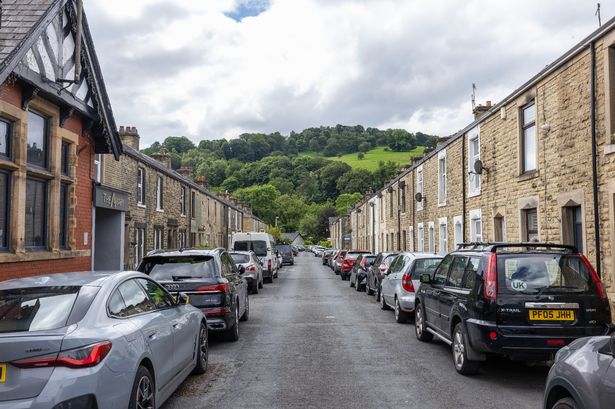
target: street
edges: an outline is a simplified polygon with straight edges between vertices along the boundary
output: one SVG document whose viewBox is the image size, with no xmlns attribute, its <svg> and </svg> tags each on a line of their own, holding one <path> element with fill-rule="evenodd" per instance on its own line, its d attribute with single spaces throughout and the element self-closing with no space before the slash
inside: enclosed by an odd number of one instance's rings
<svg viewBox="0 0 615 409">
<path fill-rule="evenodd" d="M 488 361 L 476 377 L 464 377 L 456 373 L 452 363 L 450 349 L 443 342 L 421 343 L 416 339 L 413 324 L 396 324 L 392 311 L 382 311 L 373 297 L 357 292 L 309 253 L 301 253 L 293 266 L 284 266 L 274 284 L 265 285 L 259 294 L 250 296 L 251 311 L 249 321 L 240 325 L 240 340 L 232 344 L 211 338 L 209 370 L 204 376 L 190 376 L 165 405 L 163 409 L 210 408 L 419 408 L 541 408 L 544 384 L 548 370 L 545 366 L 533 367 L 500 359 Z"/>
</svg>

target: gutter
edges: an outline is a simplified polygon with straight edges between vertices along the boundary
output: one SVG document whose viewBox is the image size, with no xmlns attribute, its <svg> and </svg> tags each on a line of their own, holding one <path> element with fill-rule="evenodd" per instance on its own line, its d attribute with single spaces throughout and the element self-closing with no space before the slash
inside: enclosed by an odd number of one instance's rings
<svg viewBox="0 0 615 409">
<path fill-rule="evenodd" d="M 594 41 L 590 41 L 589 50 L 591 59 L 590 72 L 590 104 L 592 152 L 592 177 L 593 199 L 594 225 L 595 233 L 596 261 L 596 273 L 601 277 L 601 244 L 600 229 L 599 206 L 598 176 L 597 151 L 596 111 L 596 89 L 595 85 L 596 79 L 596 64 L 595 60 L 596 54 Z"/>
</svg>

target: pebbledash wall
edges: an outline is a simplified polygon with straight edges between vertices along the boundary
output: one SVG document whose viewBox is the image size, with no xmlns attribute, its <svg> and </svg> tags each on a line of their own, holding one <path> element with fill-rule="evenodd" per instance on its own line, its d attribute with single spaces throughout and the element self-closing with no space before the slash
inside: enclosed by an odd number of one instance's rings
<svg viewBox="0 0 615 409">
<path fill-rule="evenodd" d="M 359 202 L 350 213 L 353 246 L 377 251 L 425 251 L 446 253 L 462 242 L 479 241 L 544 241 L 577 245 L 600 272 L 611 300 L 615 300 L 615 161 L 615 21 L 611 20 L 496 105 L 488 103 L 475 109 L 475 121 L 453 136 L 440 142 L 434 151 L 417 160 L 395 177 L 381 190 Z M 482 174 L 476 174 L 475 163 L 480 159 L 483 166 Z M 340 231 L 339 221 L 331 225 L 331 231 Z"/>
</svg>

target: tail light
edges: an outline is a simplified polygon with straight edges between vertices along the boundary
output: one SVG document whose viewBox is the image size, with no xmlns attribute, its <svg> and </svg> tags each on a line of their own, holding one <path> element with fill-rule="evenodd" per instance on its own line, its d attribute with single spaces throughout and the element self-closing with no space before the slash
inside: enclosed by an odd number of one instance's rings
<svg viewBox="0 0 615 409">
<path fill-rule="evenodd" d="M 486 300 L 495 301 L 497 297 L 497 261 L 496 254 L 492 253 L 489 257 L 487 268 L 485 273 L 484 282 L 484 296 Z"/>
<path fill-rule="evenodd" d="M 412 281 L 411 276 L 408 272 L 403 274 L 401 283 L 402 287 L 405 291 L 414 293 L 415 289 Z"/>
<path fill-rule="evenodd" d="M 600 296 L 603 300 L 607 300 L 608 299 L 607 295 L 606 290 L 599 277 L 593 267 L 584 255 L 580 254 L 577 255 L 583 260 L 583 261 L 590 272 L 592 279 L 595 283 L 599 294 Z"/>
<path fill-rule="evenodd" d="M 93 367 L 99 364 L 108 354 L 112 347 L 111 341 L 106 341 L 76 349 L 62 351 L 57 355 L 51 355 L 22 360 L 11 362 L 12 365 L 21 368 L 59 367 L 78 368 L 82 368 Z"/>
<path fill-rule="evenodd" d="M 203 292 L 228 292 L 228 284 L 226 283 L 222 283 L 224 284 L 219 284 L 203 286 L 197 288 L 196 291 Z"/>
<path fill-rule="evenodd" d="M 272 261 L 270 260 L 268 260 L 268 269 L 271 270 L 272 268 Z"/>
<path fill-rule="evenodd" d="M 386 265 L 382 264 L 379 268 L 380 272 L 384 272 L 383 273 L 385 272 L 387 268 Z"/>
<path fill-rule="evenodd" d="M 256 267 L 257 266 L 251 265 L 249 266 L 248 266 L 246 270 L 249 271 L 256 271 Z"/>
</svg>

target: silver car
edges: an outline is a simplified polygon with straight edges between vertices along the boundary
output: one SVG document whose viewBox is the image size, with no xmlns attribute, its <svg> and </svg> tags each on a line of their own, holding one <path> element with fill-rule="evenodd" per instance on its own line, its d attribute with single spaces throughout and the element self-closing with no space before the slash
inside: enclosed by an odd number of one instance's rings
<svg viewBox="0 0 615 409">
<path fill-rule="evenodd" d="M 240 269 L 241 276 L 248 281 L 250 293 L 258 294 L 259 290 L 263 288 L 263 267 L 261 262 L 253 251 L 232 251 L 230 254 L 234 261 Z"/>
<path fill-rule="evenodd" d="M 382 280 L 380 301 L 382 309 L 387 310 L 392 307 L 395 311 L 395 318 L 398 323 L 405 323 L 413 317 L 415 306 L 415 296 L 420 284 L 420 275 L 433 272 L 443 257 L 432 253 L 400 253 L 392 261 Z"/>
<path fill-rule="evenodd" d="M 612 409 L 615 402 L 615 336 L 602 336 L 596 337 L 581 338 L 560 349 L 556 354 L 554 363 L 550 370 L 547 380 L 544 398 L 544 409 Z"/>
<path fill-rule="evenodd" d="M 201 311 L 187 304 L 181 295 L 177 301 L 162 287 L 145 275 L 137 272 L 108 273 L 94 272 L 83 272 L 34 277 L 0 282 L 0 409 L 96 408 L 100 409 L 137 408 L 159 408 L 191 372 L 202 373 L 206 371 L 208 359 L 208 342 L 206 321 Z"/>
</svg>

